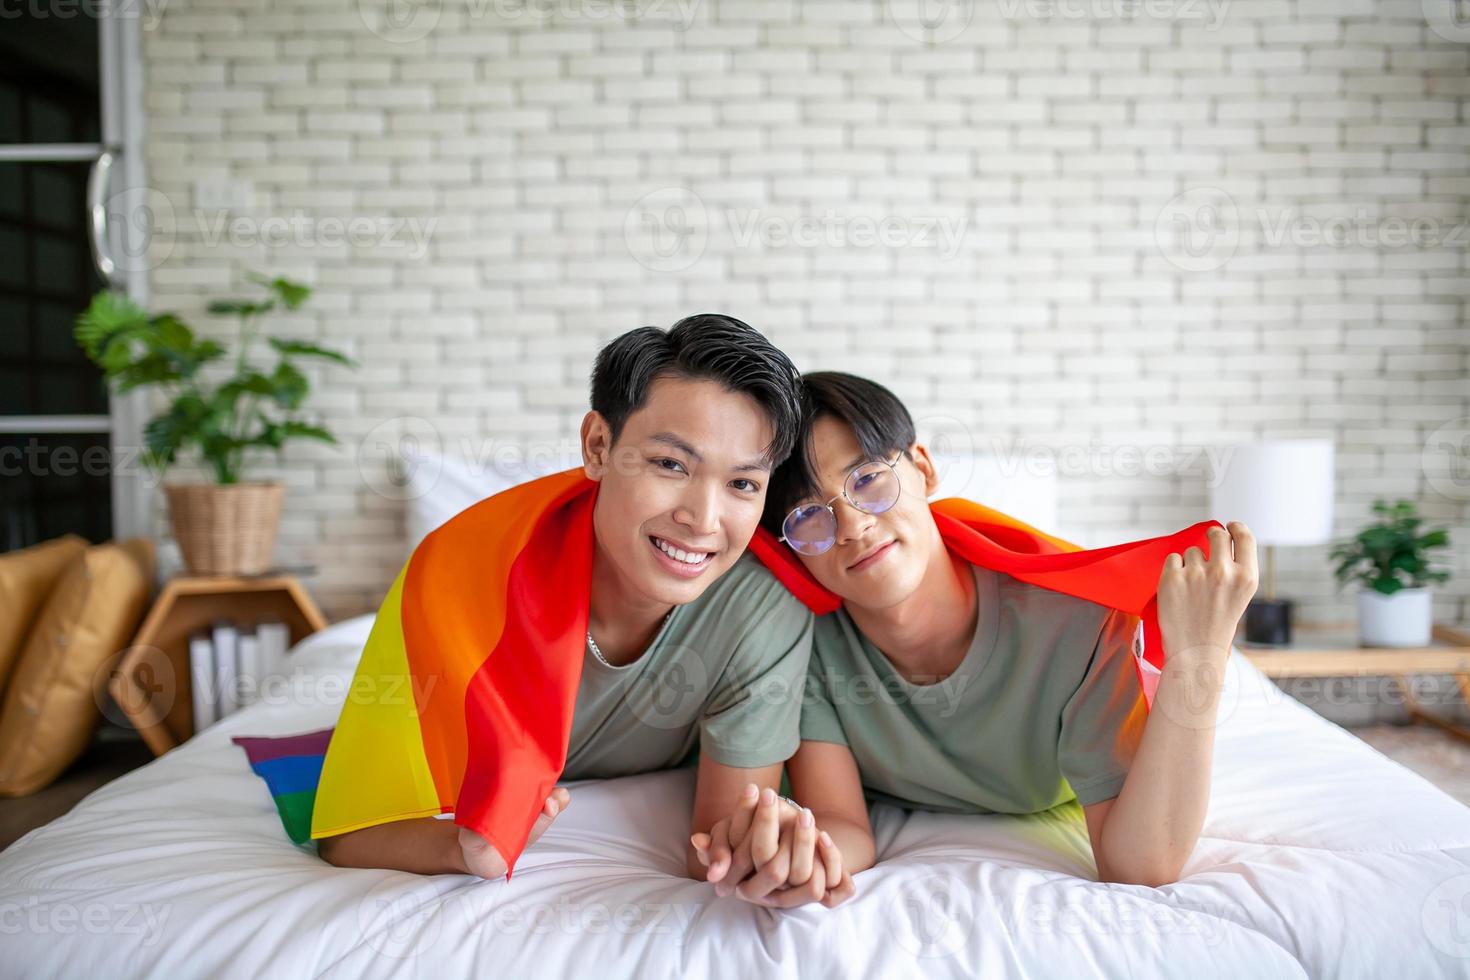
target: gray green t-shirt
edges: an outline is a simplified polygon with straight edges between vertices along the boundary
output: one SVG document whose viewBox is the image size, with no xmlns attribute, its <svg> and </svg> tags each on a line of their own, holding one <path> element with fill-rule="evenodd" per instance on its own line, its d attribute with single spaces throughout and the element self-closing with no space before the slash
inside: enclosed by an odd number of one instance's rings
<svg viewBox="0 0 1470 980">
<path fill-rule="evenodd" d="M 563 778 L 608 778 L 673 767 L 686 760 L 694 749 L 729 767 L 754 768 L 785 762 L 797 749 L 802 684 L 806 676 L 814 617 L 758 560 L 746 554 L 695 601 L 675 608 L 646 651 L 634 663 L 609 668 L 586 648 Z"/>
<path fill-rule="evenodd" d="M 801 739 L 847 744 L 855 756 L 868 797 L 912 808 L 959 813 L 1031 813 L 1075 799 L 1086 806 L 1118 795 L 1141 737 L 1147 711 L 1135 663 L 1138 620 L 1093 603 L 1016 580 L 1007 575 L 974 566 L 978 611 L 977 630 L 966 655 L 951 676 L 931 684 L 911 684 L 856 628 L 844 609 L 817 620 L 801 723 Z"/>
</svg>

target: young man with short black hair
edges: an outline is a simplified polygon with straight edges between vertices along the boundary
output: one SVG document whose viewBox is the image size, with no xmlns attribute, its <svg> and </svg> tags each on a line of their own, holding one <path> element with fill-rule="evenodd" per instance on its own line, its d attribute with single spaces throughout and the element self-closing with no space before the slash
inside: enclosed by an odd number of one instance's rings
<svg viewBox="0 0 1470 980">
<path fill-rule="evenodd" d="M 702 831 L 733 810 L 750 784 L 773 789 L 798 742 L 799 691 L 806 671 L 812 628 L 812 614 L 745 550 L 759 522 L 771 472 L 790 452 L 799 415 L 798 374 L 788 358 L 751 327 L 730 317 L 708 314 L 683 319 L 668 331 L 647 327 L 625 333 L 600 351 L 592 374 L 591 407 L 580 428 L 585 475 L 598 483 L 592 517 L 590 594 L 566 599 L 587 604 L 587 637 L 562 776 L 569 779 L 626 775 L 677 766 L 697 748 L 699 757 L 692 827 Z M 321 857 L 338 866 L 392 868 L 428 874 L 461 872 L 496 878 L 507 871 L 507 861 L 485 837 L 447 820 L 423 817 L 383 822 L 319 840 Z M 549 796 L 529 838 L 534 842 L 570 799 L 560 786 Z M 686 849 L 689 874 L 704 879 L 706 868 Z"/>
</svg>

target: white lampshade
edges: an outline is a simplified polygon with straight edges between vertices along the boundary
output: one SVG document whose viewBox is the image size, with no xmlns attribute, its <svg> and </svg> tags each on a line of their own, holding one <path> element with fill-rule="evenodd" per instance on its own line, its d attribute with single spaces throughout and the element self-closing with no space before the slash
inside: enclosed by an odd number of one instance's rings
<svg viewBox="0 0 1470 980">
<path fill-rule="evenodd" d="M 1211 493 L 1211 516 L 1223 523 L 1233 520 L 1245 522 L 1260 545 L 1308 545 L 1326 543 L 1332 536 L 1334 468 L 1334 444 L 1328 439 L 1273 440 L 1228 447 L 1221 454 L 1221 471 L 1215 473 Z"/>
</svg>

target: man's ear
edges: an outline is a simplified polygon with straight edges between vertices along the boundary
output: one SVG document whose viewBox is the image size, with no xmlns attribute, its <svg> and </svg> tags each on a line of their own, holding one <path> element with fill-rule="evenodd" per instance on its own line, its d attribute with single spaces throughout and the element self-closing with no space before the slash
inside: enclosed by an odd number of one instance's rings
<svg viewBox="0 0 1470 980">
<path fill-rule="evenodd" d="M 908 450 L 914 465 L 921 475 L 924 481 L 924 494 L 926 498 L 933 495 L 938 489 L 940 481 L 936 466 L 926 446 L 921 443 L 915 442 Z"/>
<path fill-rule="evenodd" d="M 590 480 L 599 481 L 605 473 L 611 460 L 612 439 L 610 426 L 600 412 L 590 411 L 584 417 L 581 427 L 581 447 L 585 474 Z"/>
</svg>

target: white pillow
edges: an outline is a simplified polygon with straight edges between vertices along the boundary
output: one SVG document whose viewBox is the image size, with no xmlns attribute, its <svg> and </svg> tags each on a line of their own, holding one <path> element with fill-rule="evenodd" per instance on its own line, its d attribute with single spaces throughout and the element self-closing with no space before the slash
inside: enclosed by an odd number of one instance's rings
<svg viewBox="0 0 1470 980">
<path fill-rule="evenodd" d="M 1058 534 L 1058 491 L 1055 470 L 1040 470 L 1018 455 L 1007 457 L 989 454 L 935 454 L 934 459 L 940 478 L 939 490 L 930 498 L 960 497 L 980 503 L 1018 519 L 1044 532 Z"/>
<path fill-rule="evenodd" d="M 405 456 L 401 463 L 409 553 L 432 531 L 468 507 L 490 496 L 530 480 L 581 465 L 580 455 L 515 454 L 513 458 L 482 461 L 429 453 Z"/>
</svg>

